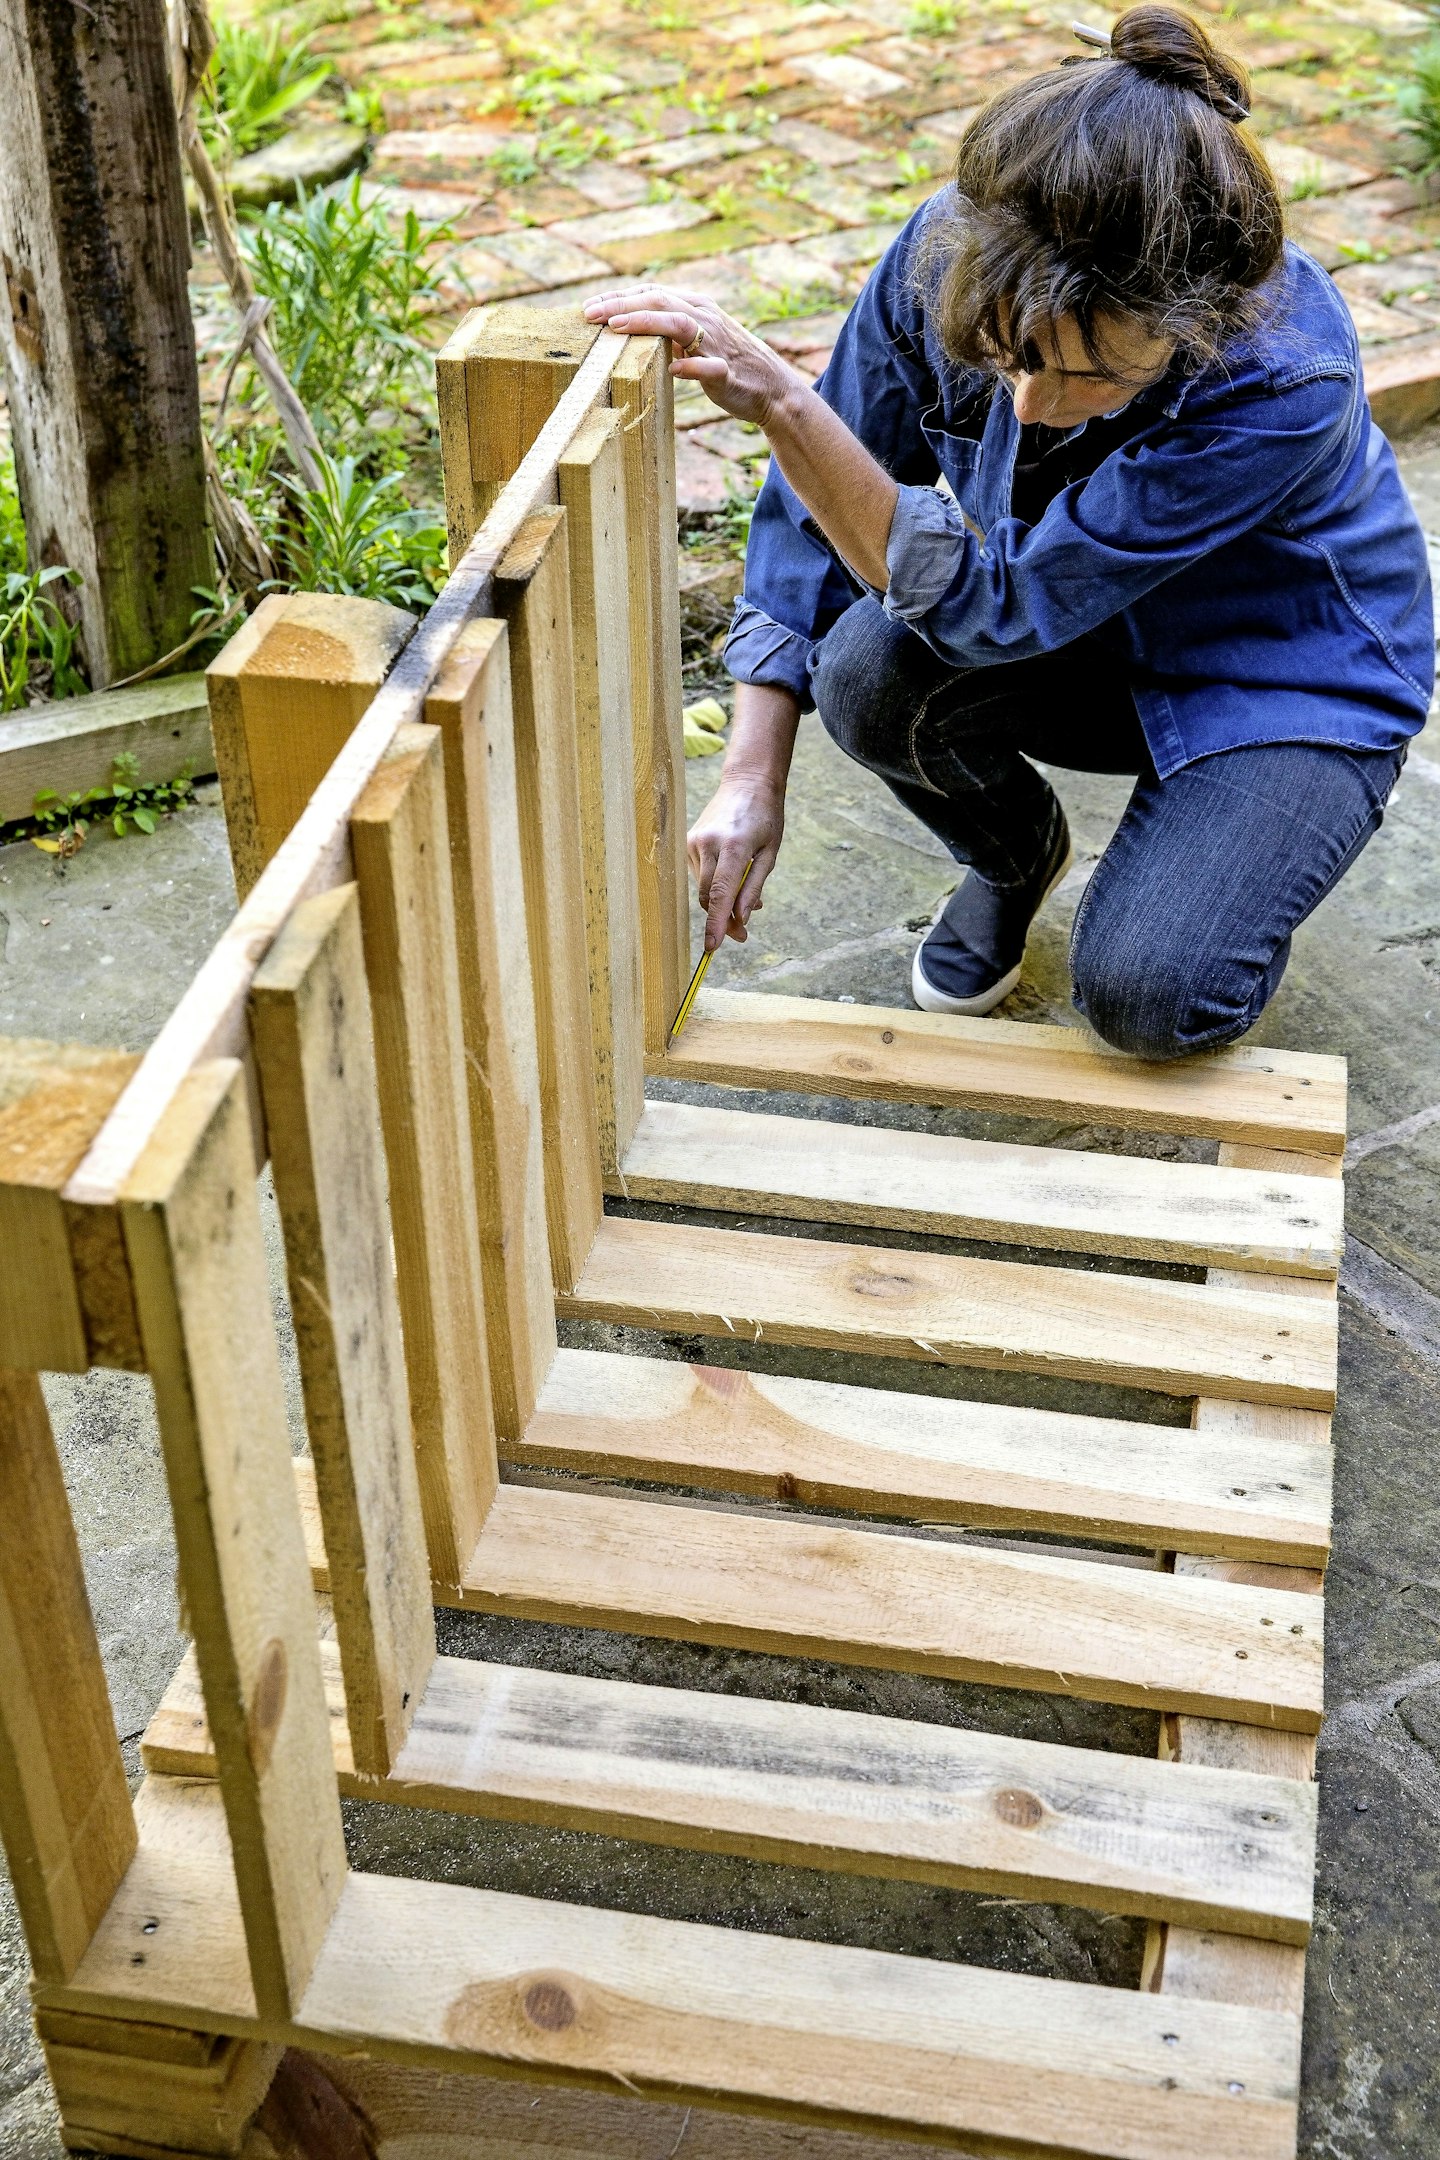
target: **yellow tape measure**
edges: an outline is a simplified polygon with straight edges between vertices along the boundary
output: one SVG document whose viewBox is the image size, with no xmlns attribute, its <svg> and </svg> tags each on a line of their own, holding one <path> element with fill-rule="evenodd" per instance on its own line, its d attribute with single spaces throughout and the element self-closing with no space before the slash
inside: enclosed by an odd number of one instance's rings
<svg viewBox="0 0 1440 2160">
<path fill-rule="evenodd" d="M 685 1025 L 714 954 L 707 950 L 702 955 L 695 969 L 671 1026 L 667 1040 L 667 1046 L 675 1040 Z M 737 903 L 753 864 L 753 857 L 747 863 L 736 897 Z"/>
</svg>

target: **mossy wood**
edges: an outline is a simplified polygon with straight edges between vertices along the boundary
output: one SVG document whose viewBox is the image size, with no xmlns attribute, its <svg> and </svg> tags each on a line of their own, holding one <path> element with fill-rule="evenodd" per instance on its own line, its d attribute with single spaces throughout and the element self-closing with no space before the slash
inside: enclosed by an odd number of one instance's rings
<svg viewBox="0 0 1440 2160">
<path fill-rule="evenodd" d="M 710 992 L 673 1053 L 653 1022 L 687 956 L 675 840 L 679 747 L 665 357 L 551 312 L 492 310 L 464 327 L 439 363 L 455 574 L 424 624 L 322 596 L 266 604 L 213 671 L 216 750 L 246 899 L 147 1055 L 0 1043 L 0 1228 L 25 1262 L 1 1283 L 0 1818 L 35 1964 L 37 2013 L 69 2140 L 114 2153 L 265 2155 L 321 2119 L 346 2153 L 436 2141 L 459 2160 L 510 2150 L 664 2155 L 682 2139 L 717 2160 L 894 2160 L 900 2141 L 1086 2160 L 1294 2160 L 1304 1946 L 1311 1925 L 1345 1083 L 1337 1060 L 1242 1047 L 1175 1070 L 1132 1065 L 1075 1031 Z M 339 1795 L 1144 1916 L 1151 1929 L 1144 1986 L 1130 1992 L 350 1871 L 340 1832 Z M 148 1778 L 131 1813 L 70 1519 L 34 1375 L 107 1361 L 152 1374 L 194 1644 L 144 1739 Z M 1160 1709 L 1162 1758 L 435 1656 L 434 1604 Z M 1221 1140 L 1216 1165 L 955 1140 L 753 1113 L 743 1091 L 762 1086 L 971 1106 Z M 311 1448 L 291 1458 L 253 1179 L 273 1163 Z M 727 1367 L 557 1346 L 556 1313 L 726 1341 Z M 745 1346 L 779 1340 L 886 1358 L 883 1387 L 762 1373 Z M 895 1359 L 1014 1374 L 1006 1405 L 908 1392 Z M 645 1070 L 735 1089 L 729 1108 L 642 1099 Z M 1194 1398 L 1193 1432 L 1128 1415 L 1134 1386 Z M 1089 1382 L 1085 1416 L 1027 1402 L 1028 1374 Z M 961 1259 L 895 1245 L 904 1231 L 963 1236 L 995 1254 Z M 745 1214 L 733 1230 L 686 1222 L 694 1206 Z M 605 1211 L 605 1190 L 650 1202 L 648 1217 Z"/>
</svg>

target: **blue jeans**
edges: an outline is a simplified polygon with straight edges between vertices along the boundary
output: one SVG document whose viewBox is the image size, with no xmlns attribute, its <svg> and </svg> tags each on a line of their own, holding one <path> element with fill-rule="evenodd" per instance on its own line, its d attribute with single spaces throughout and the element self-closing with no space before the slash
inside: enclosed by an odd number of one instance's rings
<svg viewBox="0 0 1440 2160">
<path fill-rule="evenodd" d="M 822 723 L 842 751 L 879 776 L 955 857 L 998 887 L 1021 885 L 1037 874 L 1061 814 L 1056 795 L 1029 759 L 1085 771 L 1138 775 L 1129 805 L 1076 910 L 1070 955 L 1075 1005 L 1110 1044 L 1145 1059 L 1173 1059 L 1233 1041 L 1253 1025 L 1281 983 L 1294 929 L 1312 912 L 1376 831 L 1405 755 L 1296 742 L 1217 751 L 1160 780 L 1149 757 L 1123 665 L 1092 640 L 1006 665 L 958 672 L 868 597 L 844 613 L 816 650 L 811 679 Z"/>
</svg>

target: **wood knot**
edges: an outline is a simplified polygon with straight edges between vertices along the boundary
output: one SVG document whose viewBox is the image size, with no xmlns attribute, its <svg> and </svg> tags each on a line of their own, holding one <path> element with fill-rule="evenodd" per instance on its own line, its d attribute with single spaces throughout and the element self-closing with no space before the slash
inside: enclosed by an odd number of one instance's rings
<svg viewBox="0 0 1440 2160">
<path fill-rule="evenodd" d="M 842 1053 L 835 1060 L 837 1069 L 858 1075 L 869 1075 L 874 1069 L 873 1060 L 857 1053 Z"/>
<path fill-rule="evenodd" d="M 1003 1788 L 994 1795 L 995 1814 L 1008 1826 L 1022 1830 L 1031 1830 L 1038 1826 L 1044 1815 L 1043 1805 L 1035 1795 L 1022 1789 Z"/>
<path fill-rule="evenodd" d="M 288 1690 L 288 1660 L 284 1641 L 273 1637 L 262 1650 L 247 1717 L 247 1745 L 256 1777 L 263 1777 L 270 1763 L 284 1712 Z"/>
<path fill-rule="evenodd" d="M 546 2032 L 562 2032 L 574 2023 L 578 2013 L 574 1997 L 566 1983 L 553 1976 L 542 1976 L 532 1980 L 525 1988 L 521 2001 L 522 2011 L 531 2024 Z"/>
<path fill-rule="evenodd" d="M 910 1279 L 900 1275 L 872 1269 L 858 1271 L 850 1277 L 848 1287 L 857 1295 L 879 1299 L 907 1297 L 914 1287 Z"/>
<path fill-rule="evenodd" d="M 799 1497 L 798 1481 L 792 1473 L 783 1471 L 776 1475 L 775 1489 L 777 1498 L 794 1501 Z"/>
</svg>

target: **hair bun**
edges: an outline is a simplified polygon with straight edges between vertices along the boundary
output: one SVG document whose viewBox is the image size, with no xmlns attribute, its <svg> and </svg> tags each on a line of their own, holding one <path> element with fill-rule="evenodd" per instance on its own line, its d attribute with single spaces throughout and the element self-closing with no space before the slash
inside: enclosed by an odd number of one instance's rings
<svg viewBox="0 0 1440 2160">
<path fill-rule="evenodd" d="M 1116 20 L 1111 33 L 1110 48 L 1112 56 L 1154 80 L 1196 93 L 1226 118 L 1239 123 L 1249 117 L 1248 81 L 1240 65 L 1216 48 L 1201 25 L 1187 14 L 1167 5 L 1149 4 L 1134 6 Z"/>
</svg>

